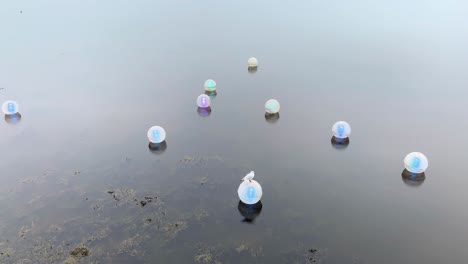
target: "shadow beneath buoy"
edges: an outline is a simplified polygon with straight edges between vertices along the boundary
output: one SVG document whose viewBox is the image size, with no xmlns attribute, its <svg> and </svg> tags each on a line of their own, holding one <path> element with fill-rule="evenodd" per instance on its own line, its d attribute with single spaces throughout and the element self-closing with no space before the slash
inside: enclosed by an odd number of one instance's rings
<svg viewBox="0 0 468 264">
<path fill-rule="evenodd" d="M 4 117 L 5 121 L 9 124 L 16 124 L 20 122 L 21 120 L 21 114 L 19 113 L 15 113 L 17 114 L 9 115 L 5 115 Z"/>
<path fill-rule="evenodd" d="M 269 123 L 275 123 L 279 120 L 280 116 L 279 113 L 265 113 L 265 120 Z"/>
<path fill-rule="evenodd" d="M 198 107 L 197 110 L 198 114 L 203 117 L 208 117 L 211 113 L 211 107 L 204 108 Z"/>
<path fill-rule="evenodd" d="M 255 204 L 246 204 L 239 200 L 238 209 L 240 213 L 244 218 L 241 222 L 249 223 L 253 223 L 256 217 L 257 217 L 261 214 L 262 208 L 262 202 L 260 201 Z"/>
<path fill-rule="evenodd" d="M 405 184 L 409 186 L 416 187 L 417 187 L 423 184 L 425 180 L 425 174 L 424 172 L 420 173 L 413 173 L 405 169 L 404 169 L 402 173 L 402 179 Z"/>
<path fill-rule="evenodd" d="M 248 72 L 252 74 L 255 74 L 257 72 L 258 66 L 254 66 L 256 67 L 248 67 Z"/>
<path fill-rule="evenodd" d="M 217 95 L 217 91 L 215 90 L 213 91 L 205 91 L 205 94 L 209 96 L 211 101 L 213 101 L 215 99 Z"/>
<path fill-rule="evenodd" d="M 350 142 L 349 138 L 336 138 L 334 135 L 331 139 L 331 143 L 334 148 L 337 149 L 343 149 L 347 148 Z"/>
<path fill-rule="evenodd" d="M 148 146 L 149 150 L 151 153 L 159 155 L 166 151 L 167 147 L 167 145 L 166 141 L 164 141 L 160 143 L 152 143 L 150 142 Z"/>
</svg>

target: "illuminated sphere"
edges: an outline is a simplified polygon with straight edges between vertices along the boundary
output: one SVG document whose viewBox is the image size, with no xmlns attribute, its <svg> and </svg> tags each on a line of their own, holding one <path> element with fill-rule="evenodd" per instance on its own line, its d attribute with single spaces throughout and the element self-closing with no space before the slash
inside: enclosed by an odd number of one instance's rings
<svg viewBox="0 0 468 264">
<path fill-rule="evenodd" d="M 210 106 L 211 102 L 211 100 L 209 96 L 205 94 L 201 94 L 197 99 L 197 105 L 201 108 L 208 108 Z"/>
<path fill-rule="evenodd" d="M 419 152 L 412 152 L 407 155 L 404 160 L 404 165 L 406 169 L 410 172 L 415 173 L 422 173 L 427 169 L 428 165 L 428 160 L 425 155 Z"/>
<path fill-rule="evenodd" d="M 207 80 L 206 80 L 204 85 L 205 91 L 215 91 L 216 89 L 216 82 L 214 80 L 210 79 L 209 79 Z"/>
<path fill-rule="evenodd" d="M 238 195 L 241 201 L 246 204 L 255 204 L 260 201 L 261 198 L 263 193 L 262 192 L 262 188 L 260 184 L 254 180 L 248 181 L 250 180 L 246 180 L 242 181 L 238 189 Z"/>
<path fill-rule="evenodd" d="M 254 57 L 252 57 L 248 59 L 248 67 L 257 67 L 258 65 L 258 60 Z"/>
<path fill-rule="evenodd" d="M 351 129 L 350 125 L 347 122 L 343 121 L 338 121 L 333 125 L 332 130 L 334 137 L 341 139 L 348 138 L 351 133 Z"/>
<path fill-rule="evenodd" d="M 158 126 L 153 126 L 148 130 L 147 135 L 148 138 L 151 143 L 160 143 L 164 141 L 166 137 L 166 133 L 164 129 L 162 127 Z"/>
<path fill-rule="evenodd" d="M 280 105 L 278 101 L 274 99 L 269 99 L 265 104 L 265 109 L 267 113 L 273 114 L 278 113 L 280 109 Z"/>
<path fill-rule="evenodd" d="M 2 110 L 5 115 L 13 115 L 17 113 L 18 113 L 19 108 L 17 103 L 14 101 L 5 101 L 2 106 Z"/>
</svg>

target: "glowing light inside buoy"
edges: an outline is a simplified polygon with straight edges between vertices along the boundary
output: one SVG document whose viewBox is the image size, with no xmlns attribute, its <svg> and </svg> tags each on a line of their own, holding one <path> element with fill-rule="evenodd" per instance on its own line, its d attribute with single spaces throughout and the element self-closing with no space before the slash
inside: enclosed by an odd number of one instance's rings
<svg viewBox="0 0 468 264">
<path fill-rule="evenodd" d="M 351 128 L 349 124 L 347 122 L 343 121 L 338 121 L 333 125 L 332 130 L 334 137 L 341 139 L 349 137 L 349 136 L 351 132 Z"/>
<path fill-rule="evenodd" d="M 272 113 L 270 114 L 278 113 L 280 109 L 280 105 L 278 101 L 274 99 L 269 99 L 265 104 L 265 109 L 267 113 Z"/>
<path fill-rule="evenodd" d="M 427 169 L 428 165 L 428 161 L 427 157 L 423 154 L 419 152 L 412 152 L 407 155 L 404 160 L 404 165 L 406 170 L 413 173 L 421 173 L 425 171 Z"/>
<path fill-rule="evenodd" d="M 205 94 L 201 94 L 197 99 L 197 105 L 201 108 L 208 108 L 210 106 L 211 102 L 211 100 L 209 96 Z"/>
<path fill-rule="evenodd" d="M 262 188 L 260 184 L 254 180 L 243 180 L 238 189 L 238 194 L 239 198 L 243 203 L 248 204 L 255 204 L 260 201 L 261 198 L 263 194 L 262 192 Z"/>
<path fill-rule="evenodd" d="M 2 106 L 2 110 L 5 115 L 13 115 L 19 112 L 18 104 L 14 101 L 5 101 Z"/>
<path fill-rule="evenodd" d="M 215 80 L 209 79 L 205 81 L 204 87 L 206 91 L 212 91 L 216 90 L 216 82 L 214 81 Z"/>
<path fill-rule="evenodd" d="M 147 135 L 148 138 L 151 143 L 160 143 L 164 141 L 165 141 L 166 136 L 166 132 L 165 131 L 162 127 L 158 126 L 153 126 L 148 130 Z"/>
</svg>

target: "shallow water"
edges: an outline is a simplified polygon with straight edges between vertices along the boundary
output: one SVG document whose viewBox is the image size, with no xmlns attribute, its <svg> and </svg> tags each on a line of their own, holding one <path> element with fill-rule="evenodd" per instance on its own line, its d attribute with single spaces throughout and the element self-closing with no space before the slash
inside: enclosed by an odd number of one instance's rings
<svg viewBox="0 0 468 264">
<path fill-rule="evenodd" d="M 291 3 L 272 1 L 142 1 L 138 3 L 119 1 L 56 1 L 13 1 L 0 3 L 0 102 L 11 98 L 20 104 L 21 119 L 19 123 L 0 121 L 0 263 L 257 263 L 466 263 L 468 242 L 467 179 L 465 175 L 468 144 L 462 137 L 467 129 L 468 68 L 468 4 L 461 1 L 394 1 L 387 3 L 328 1 L 302 1 Z M 262 211 L 240 209 L 236 190 L 240 179 L 253 169 L 263 189 Z M 423 181 L 410 181 L 402 176 L 404 155 L 417 150 L 427 155 L 430 164 Z M 204 80 L 212 78 L 217 82 L 217 95 L 212 100 L 210 113 L 198 112 L 195 100 L 203 91 Z M 353 127 L 349 144 L 331 145 L 331 127 L 337 120 L 346 120 Z M 146 130 L 155 124 L 165 127 L 167 145 L 160 151 L 149 151 Z M 280 117 L 264 118 L 264 103 L 272 97 L 281 103 Z M 247 58 L 256 56 L 260 63 L 257 72 L 247 70 Z M 70 254 L 81 245 L 90 250 L 84 257 Z"/>
</svg>

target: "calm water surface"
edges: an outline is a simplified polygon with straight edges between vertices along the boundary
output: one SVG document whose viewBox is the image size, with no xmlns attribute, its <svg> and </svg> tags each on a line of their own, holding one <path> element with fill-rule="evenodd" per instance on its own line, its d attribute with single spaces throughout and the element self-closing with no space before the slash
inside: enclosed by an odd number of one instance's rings
<svg viewBox="0 0 468 264">
<path fill-rule="evenodd" d="M 464 139 L 468 126 L 468 4 L 463 1 L 295 1 L 121 1 L 20 1 L 0 2 L 0 89 L 0 101 L 11 99 L 19 102 L 22 119 L 15 125 L 0 119 L 0 263 L 406 263 L 468 263 L 467 161 L 468 142 Z M 236 193 L 240 178 L 253 169 L 263 188 L 262 209 L 252 210 L 241 207 Z M 426 153 L 430 165 L 423 182 L 413 182 L 402 179 L 403 157 L 412 150 Z M 213 78 L 219 85 L 210 116 L 199 115 L 195 102 L 207 78 Z M 337 120 L 347 120 L 353 129 L 348 147 L 337 148 L 331 144 L 331 126 Z M 166 149 L 151 152 L 145 133 L 151 125 L 162 125 L 167 131 Z M 270 97 L 279 100 L 282 109 L 278 121 L 265 120 L 263 105 Z M 247 58 L 255 55 L 261 63 L 256 73 L 247 71 Z"/>
</svg>

